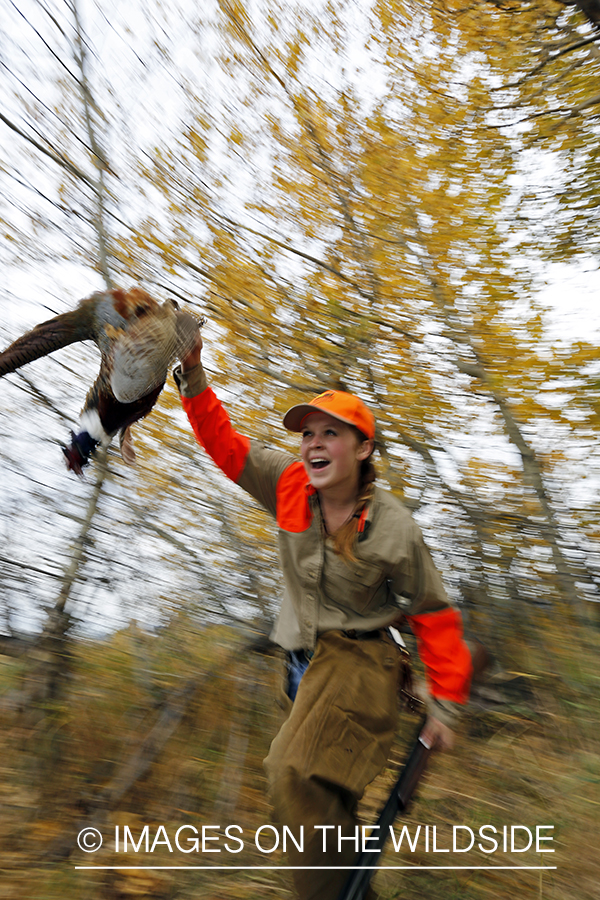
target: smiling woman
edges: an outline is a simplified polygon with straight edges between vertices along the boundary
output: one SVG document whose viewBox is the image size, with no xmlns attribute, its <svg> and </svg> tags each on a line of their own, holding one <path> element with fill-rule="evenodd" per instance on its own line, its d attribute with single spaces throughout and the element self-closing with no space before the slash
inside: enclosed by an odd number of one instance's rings
<svg viewBox="0 0 600 900">
<path fill-rule="evenodd" d="M 305 470 L 313 487 L 317 490 L 325 527 L 328 533 L 333 534 L 346 524 L 355 513 L 357 504 L 357 484 L 359 494 L 362 486 L 360 477 L 361 463 L 369 458 L 374 448 L 374 440 L 365 438 L 357 429 L 338 420 L 326 413 L 314 413 L 305 417 L 302 433 L 301 456 Z"/>
<path fill-rule="evenodd" d="M 289 848 L 288 856 L 301 900 L 332 900 L 338 895 L 347 875 L 341 867 L 353 864 L 357 805 L 367 785 L 384 767 L 397 725 L 397 690 L 401 658 L 387 628 L 401 616 L 407 616 L 419 643 L 431 690 L 430 715 L 422 735 L 428 745 L 451 746 L 455 706 L 466 701 L 472 667 L 470 654 L 462 638 L 460 615 L 450 604 L 419 529 L 403 505 L 387 491 L 377 489 L 371 457 L 374 449 L 375 419 L 359 397 L 331 390 L 286 412 L 284 426 L 302 434 L 299 462 L 287 453 L 271 450 L 237 433 L 207 381 L 200 360 L 202 343 L 199 334 L 195 346 L 174 372 L 184 407 L 198 440 L 224 472 L 277 518 L 285 593 L 272 637 L 287 653 L 288 717 L 274 740 L 265 763 L 275 812 L 280 824 L 304 836 L 303 849 Z M 335 829 L 335 838 L 327 845 L 325 825 Z"/>
</svg>

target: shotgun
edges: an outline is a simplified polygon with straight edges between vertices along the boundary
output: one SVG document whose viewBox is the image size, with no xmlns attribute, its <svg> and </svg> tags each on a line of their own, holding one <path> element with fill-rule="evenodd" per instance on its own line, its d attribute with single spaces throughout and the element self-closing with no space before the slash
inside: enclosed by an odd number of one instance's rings
<svg viewBox="0 0 600 900">
<path fill-rule="evenodd" d="M 358 855 L 355 861 L 355 869 L 350 874 L 337 900 L 363 900 L 380 859 L 387 838 L 396 816 L 406 810 L 418 783 L 426 767 L 433 748 L 427 746 L 420 736 L 427 717 L 421 720 L 416 740 L 405 764 L 376 823 L 377 833 L 369 841 L 371 847 Z M 477 639 L 467 640 L 473 663 L 473 679 L 477 680 L 491 663 L 491 657 L 485 646 Z"/>
<path fill-rule="evenodd" d="M 356 870 L 352 871 L 337 900 L 363 900 L 378 863 L 390 830 L 397 815 L 406 810 L 415 789 L 425 769 L 432 750 L 422 740 L 420 735 L 425 723 L 424 718 L 419 727 L 419 733 L 408 758 L 376 823 L 377 833 L 369 840 L 370 848 L 358 855 L 355 862 Z"/>
</svg>

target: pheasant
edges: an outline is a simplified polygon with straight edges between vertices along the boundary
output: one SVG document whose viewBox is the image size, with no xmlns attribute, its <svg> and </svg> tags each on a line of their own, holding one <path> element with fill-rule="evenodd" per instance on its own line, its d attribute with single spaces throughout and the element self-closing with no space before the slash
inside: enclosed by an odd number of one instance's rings
<svg viewBox="0 0 600 900">
<path fill-rule="evenodd" d="M 129 427 L 152 410 L 165 383 L 169 366 L 175 357 L 184 355 L 193 346 L 199 324 L 191 314 L 181 311 L 174 301 L 168 300 L 162 305 L 140 288 L 117 289 L 98 293 L 80 301 L 76 308 L 40 324 L 11 344 L 0 356 L 0 378 L 28 363 L 75 342 L 93 340 L 101 352 L 100 373 L 87 395 L 80 417 L 78 432 L 71 432 L 71 445 L 62 447 L 68 469 L 80 475 L 99 443 L 107 446 L 119 431 L 121 454 L 127 463 L 132 464 L 136 458 Z"/>
</svg>

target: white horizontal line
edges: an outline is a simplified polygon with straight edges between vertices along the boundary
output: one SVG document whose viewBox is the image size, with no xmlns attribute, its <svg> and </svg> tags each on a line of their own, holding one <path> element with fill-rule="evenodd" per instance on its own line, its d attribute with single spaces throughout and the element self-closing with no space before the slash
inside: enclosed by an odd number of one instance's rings
<svg viewBox="0 0 600 900">
<path fill-rule="evenodd" d="M 339 870 L 381 869 L 386 870 L 411 870 L 416 871 L 427 870 L 554 870 L 558 866 L 360 866 L 309 866 L 213 866 L 135 866 L 117 865 L 115 866 L 74 866 L 76 870 L 205 870 Z"/>
</svg>

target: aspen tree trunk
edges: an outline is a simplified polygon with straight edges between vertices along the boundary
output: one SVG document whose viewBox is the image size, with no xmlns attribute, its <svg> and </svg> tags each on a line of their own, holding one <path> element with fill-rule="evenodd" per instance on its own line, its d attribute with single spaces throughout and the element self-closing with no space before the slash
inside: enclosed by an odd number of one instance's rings
<svg viewBox="0 0 600 900">
<path fill-rule="evenodd" d="M 70 659 L 68 634 L 72 620 L 68 607 L 74 586 L 79 582 L 86 557 L 86 548 L 91 542 L 90 537 L 99 502 L 108 473 L 106 449 L 100 448 L 96 456 L 95 480 L 82 521 L 79 533 L 72 544 L 65 569 L 60 580 L 61 584 L 56 602 L 49 614 L 41 636 L 30 656 L 32 664 L 27 680 L 25 707 L 31 711 L 47 701 L 57 701 L 69 671 Z M 109 255 L 105 225 L 105 208 L 106 190 L 103 177 L 104 158 L 99 148 L 92 111 L 95 104 L 88 82 L 85 45 L 82 35 L 77 2 L 73 0 L 71 7 L 75 24 L 75 39 L 74 56 L 79 72 L 78 82 L 88 137 L 98 175 L 97 180 L 86 180 L 88 184 L 93 183 L 95 211 L 92 219 L 96 235 L 99 265 L 107 290 L 113 287 L 108 263 Z"/>
</svg>

